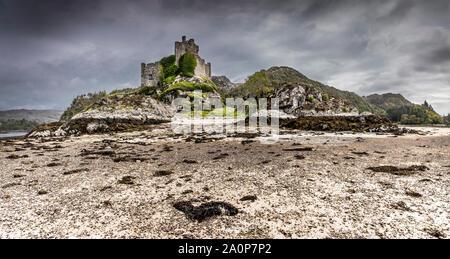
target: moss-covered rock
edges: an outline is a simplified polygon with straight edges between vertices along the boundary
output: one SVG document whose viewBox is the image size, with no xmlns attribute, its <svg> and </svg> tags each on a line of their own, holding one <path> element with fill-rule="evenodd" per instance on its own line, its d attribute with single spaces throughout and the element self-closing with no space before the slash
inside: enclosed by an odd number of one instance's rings
<svg viewBox="0 0 450 259">
<path fill-rule="evenodd" d="M 159 96 L 161 98 L 167 95 L 168 94 L 178 91 L 188 92 L 189 91 L 194 91 L 199 90 L 203 92 L 210 92 L 217 91 L 217 87 L 215 85 L 206 83 L 198 82 L 188 82 L 184 81 L 182 82 L 176 83 L 171 86 L 162 92 Z"/>
<path fill-rule="evenodd" d="M 333 131 L 331 132 L 344 131 L 369 132 L 394 132 L 398 131 L 398 127 L 392 124 L 389 119 L 380 117 L 375 115 L 370 115 L 366 116 L 305 116 L 293 119 L 283 120 L 281 121 L 280 126 L 285 128 L 302 130 L 313 131 Z"/>
</svg>

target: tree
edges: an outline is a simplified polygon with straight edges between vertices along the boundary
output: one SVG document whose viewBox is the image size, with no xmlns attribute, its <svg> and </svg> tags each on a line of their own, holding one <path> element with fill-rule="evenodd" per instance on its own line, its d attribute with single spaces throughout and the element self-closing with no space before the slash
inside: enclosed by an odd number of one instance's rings
<svg viewBox="0 0 450 259">
<path fill-rule="evenodd" d="M 171 66 L 173 64 L 175 64 L 176 59 L 175 55 L 170 55 L 172 56 L 165 57 L 161 59 L 159 63 L 161 63 L 159 64 L 165 68 Z"/>
</svg>

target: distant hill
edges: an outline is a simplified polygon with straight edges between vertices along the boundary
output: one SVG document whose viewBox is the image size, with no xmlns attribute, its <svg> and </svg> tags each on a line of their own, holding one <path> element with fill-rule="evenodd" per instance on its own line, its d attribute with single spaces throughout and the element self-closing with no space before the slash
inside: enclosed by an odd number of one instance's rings
<svg viewBox="0 0 450 259">
<path fill-rule="evenodd" d="M 28 110 L 23 109 L 19 110 L 14 110 L 0 111 L 0 121 L 13 120 L 24 120 L 42 123 L 46 123 L 58 121 L 60 117 L 63 112 L 62 111 L 54 110 Z"/>
<path fill-rule="evenodd" d="M 387 93 L 385 94 L 376 94 L 364 97 L 369 103 L 377 107 L 386 111 L 387 116 L 391 121 L 396 122 L 403 124 L 442 124 L 446 123 L 444 118 L 440 115 L 436 113 L 432 106 L 425 101 L 422 105 L 412 103 L 400 94 Z"/>
<path fill-rule="evenodd" d="M 400 94 L 387 93 L 385 94 L 375 94 L 368 96 L 364 97 L 369 103 L 377 107 L 382 109 L 387 110 L 394 108 L 398 108 L 404 106 L 411 106 L 415 105 Z"/>
<path fill-rule="evenodd" d="M 446 116 L 444 116 L 444 119 L 448 122 L 446 123 L 450 123 L 450 113 Z"/>
<path fill-rule="evenodd" d="M 310 79 L 293 68 L 283 66 L 279 67 L 272 67 L 266 70 L 262 70 L 250 76 L 245 83 L 238 85 L 228 94 L 232 96 L 246 96 L 251 95 L 254 97 L 261 97 L 266 96 L 272 92 L 282 83 L 296 83 L 307 86 L 313 87 L 325 94 L 345 100 L 358 109 L 358 111 L 363 112 L 367 111 L 379 115 L 386 115 L 384 110 L 370 104 L 367 100 L 353 92 L 345 91 L 340 90 L 334 87 L 325 85 L 319 82 Z"/>
</svg>

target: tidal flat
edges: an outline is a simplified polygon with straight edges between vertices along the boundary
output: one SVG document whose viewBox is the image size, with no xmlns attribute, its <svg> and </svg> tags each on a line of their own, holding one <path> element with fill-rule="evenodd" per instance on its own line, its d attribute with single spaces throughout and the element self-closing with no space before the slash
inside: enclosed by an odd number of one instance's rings
<svg viewBox="0 0 450 259">
<path fill-rule="evenodd" d="M 29 139 L 23 137 L 0 139 L 0 238 L 252 238 L 351 238 L 449 238 L 450 231 L 450 130 L 446 128 L 421 128 L 422 134 L 407 134 L 400 136 L 371 133 L 322 133 L 282 130 L 277 142 L 267 143 L 267 137 L 256 134 L 212 135 L 191 135 L 173 134 L 167 125 L 158 125 L 144 132 Z"/>
</svg>

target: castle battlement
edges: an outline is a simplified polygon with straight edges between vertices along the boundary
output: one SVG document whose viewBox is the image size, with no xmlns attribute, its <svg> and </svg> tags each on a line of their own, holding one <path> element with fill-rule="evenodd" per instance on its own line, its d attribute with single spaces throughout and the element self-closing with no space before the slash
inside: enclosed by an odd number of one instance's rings
<svg viewBox="0 0 450 259">
<path fill-rule="evenodd" d="M 188 52 L 192 54 L 196 57 L 197 61 L 197 65 L 195 71 L 195 76 L 202 76 L 211 79 L 211 63 L 208 63 L 203 59 L 199 56 L 199 46 L 196 44 L 194 39 L 186 40 L 186 36 L 183 36 L 181 42 L 175 42 L 175 50 L 176 64 L 179 65 L 179 60 L 184 54 Z M 142 86 L 156 86 L 159 84 L 160 70 L 158 63 L 159 62 L 147 64 L 143 63 L 141 65 L 141 82 Z"/>
</svg>

